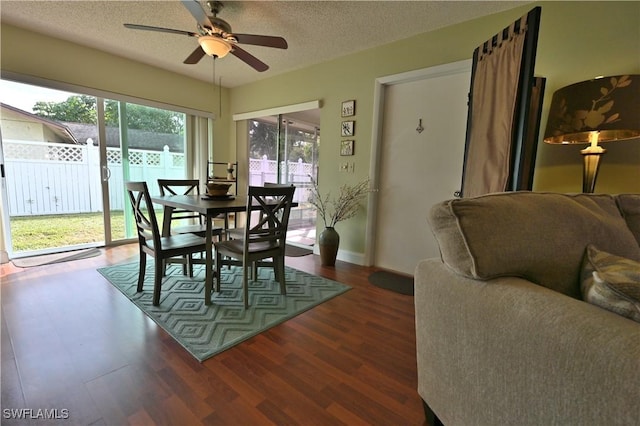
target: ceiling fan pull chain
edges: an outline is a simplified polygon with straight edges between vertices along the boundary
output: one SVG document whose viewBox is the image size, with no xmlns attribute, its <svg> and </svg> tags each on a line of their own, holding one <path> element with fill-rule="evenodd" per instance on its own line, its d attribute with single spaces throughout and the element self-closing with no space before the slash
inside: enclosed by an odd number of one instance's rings
<svg viewBox="0 0 640 426">
<path fill-rule="evenodd" d="M 213 99 L 215 99 L 215 92 L 216 88 L 215 84 L 216 76 L 215 72 L 216 70 L 216 57 L 213 57 L 212 74 L 212 82 L 214 93 Z M 212 108 L 212 112 L 214 115 L 215 117 L 215 113 L 213 111 L 213 106 Z"/>
</svg>

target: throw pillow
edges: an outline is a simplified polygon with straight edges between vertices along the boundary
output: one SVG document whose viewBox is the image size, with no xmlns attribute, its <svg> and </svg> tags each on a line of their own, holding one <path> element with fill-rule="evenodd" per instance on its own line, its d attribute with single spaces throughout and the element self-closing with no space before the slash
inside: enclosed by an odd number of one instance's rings
<svg viewBox="0 0 640 426">
<path fill-rule="evenodd" d="M 638 322 L 640 322 L 640 263 L 632 260 L 602 251 L 590 244 L 587 247 L 581 273 L 581 287 L 583 300 Z"/>
</svg>

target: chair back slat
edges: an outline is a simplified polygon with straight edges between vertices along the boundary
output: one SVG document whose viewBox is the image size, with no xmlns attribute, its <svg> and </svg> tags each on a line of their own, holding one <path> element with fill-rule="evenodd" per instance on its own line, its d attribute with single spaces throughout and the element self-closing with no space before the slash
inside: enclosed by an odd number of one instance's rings
<svg viewBox="0 0 640 426">
<path fill-rule="evenodd" d="M 249 246 L 254 243 L 271 242 L 284 250 L 286 235 L 295 187 L 288 185 L 287 186 L 269 187 L 249 187 L 248 191 L 247 208 L 247 223 L 245 229 L 245 245 Z M 254 211 L 261 213 L 256 217 L 250 214 Z"/>
<path fill-rule="evenodd" d="M 145 247 L 149 247 L 149 240 L 153 241 L 154 247 L 159 247 L 160 241 L 160 234 L 153 206 L 146 182 L 128 182 L 125 184 L 131 204 L 136 225 L 139 243 Z"/>
<path fill-rule="evenodd" d="M 160 190 L 161 196 L 170 195 L 186 195 L 195 194 L 199 195 L 199 179 L 157 179 Z"/>
<path fill-rule="evenodd" d="M 159 179 L 157 180 L 159 187 L 161 196 L 170 195 L 200 195 L 200 184 L 198 179 Z M 198 219 L 201 225 L 203 222 L 203 218 L 198 213 L 182 209 L 174 209 L 172 213 L 171 220 L 173 221 L 187 219 Z"/>
</svg>

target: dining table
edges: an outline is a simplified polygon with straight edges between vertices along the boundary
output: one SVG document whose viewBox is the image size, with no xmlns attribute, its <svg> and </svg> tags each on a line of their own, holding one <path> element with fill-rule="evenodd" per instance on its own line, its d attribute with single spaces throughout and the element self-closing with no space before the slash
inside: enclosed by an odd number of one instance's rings
<svg viewBox="0 0 640 426">
<path fill-rule="evenodd" d="M 199 213 L 205 217 L 206 227 L 205 280 L 205 304 L 210 306 L 214 280 L 215 276 L 214 265 L 212 225 L 213 219 L 221 214 L 236 213 L 246 211 L 247 201 L 247 196 L 219 196 L 197 195 L 179 195 L 151 196 L 152 202 L 163 206 L 164 212 L 162 228 L 162 235 L 166 237 L 170 235 L 172 213 L 174 209 L 183 209 Z M 297 206 L 297 203 L 293 203 L 293 207 Z"/>
</svg>

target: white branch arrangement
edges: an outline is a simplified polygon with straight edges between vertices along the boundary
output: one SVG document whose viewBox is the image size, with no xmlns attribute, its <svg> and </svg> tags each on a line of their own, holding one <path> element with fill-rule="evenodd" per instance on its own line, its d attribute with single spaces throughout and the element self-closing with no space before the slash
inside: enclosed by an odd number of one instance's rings
<svg viewBox="0 0 640 426">
<path fill-rule="evenodd" d="M 357 214 L 361 202 L 367 195 L 371 191 L 369 187 L 369 178 L 353 186 L 350 186 L 345 184 L 340 187 L 340 195 L 336 198 L 330 199 L 330 192 L 324 198 L 321 195 L 316 181 L 311 176 L 312 187 L 308 202 L 313 205 L 324 222 L 325 227 L 332 228 L 339 222 L 351 218 Z"/>
</svg>

